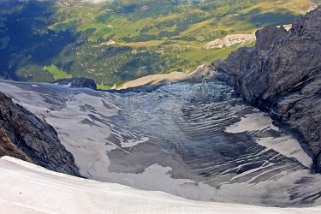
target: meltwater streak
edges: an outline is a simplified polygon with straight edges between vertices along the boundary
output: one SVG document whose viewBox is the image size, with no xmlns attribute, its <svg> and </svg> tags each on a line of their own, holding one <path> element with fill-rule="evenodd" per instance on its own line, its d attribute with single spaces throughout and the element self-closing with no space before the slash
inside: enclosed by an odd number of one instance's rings
<svg viewBox="0 0 321 214">
<path fill-rule="evenodd" d="M 147 190 L 160 190 L 190 199 L 253 204 L 272 206 L 308 206 L 320 204 L 321 184 L 321 175 L 310 175 L 309 168 L 312 163 L 311 159 L 302 149 L 299 144 L 293 137 L 274 126 L 270 118 L 256 109 L 246 105 L 235 95 L 232 88 L 221 82 L 213 82 L 198 84 L 177 83 L 165 85 L 151 92 L 103 92 L 84 89 L 71 89 L 49 84 L 31 84 L 0 81 L 0 90 L 12 97 L 19 103 L 55 127 L 62 142 L 73 155 L 82 175 L 89 178 L 104 181 L 115 182 Z"/>
</svg>

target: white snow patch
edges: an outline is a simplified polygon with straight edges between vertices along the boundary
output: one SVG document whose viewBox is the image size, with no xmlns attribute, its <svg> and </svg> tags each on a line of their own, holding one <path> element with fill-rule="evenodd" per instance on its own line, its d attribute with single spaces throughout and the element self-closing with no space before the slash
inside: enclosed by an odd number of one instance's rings
<svg viewBox="0 0 321 214">
<path fill-rule="evenodd" d="M 0 212 L 3 213 L 63 213 L 124 213 L 128 214 L 133 213 L 173 213 L 177 214 L 184 213 L 214 213 L 219 214 L 223 213 L 236 214 L 290 214 L 294 213 L 301 214 L 319 214 L 321 211 L 321 207 L 301 208 L 284 208 L 262 207 L 246 205 L 194 201 L 185 199 L 161 192 L 144 191 L 113 183 L 105 183 L 78 178 L 50 171 L 35 165 L 9 157 L 5 157 L 0 160 L 0 192 Z"/>
<path fill-rule="evenodd" d="M 257 143 L 269 149 L 276 151 L 286 157 L 295 159 L 303 165 L 309 168 L 312 166 L 312 159 L 305 153 L 300 145 L 300 143 L 294 138 L 290 136 L 286 136 L 278 138 L 269 137 L 265 138 L 261 138 L 257 140 Z"/>
<path fill-rule="evenodd" d="M 245 116 L 247 117 L 242 117 L 240 121 L 226 128 L 225 132 L 230 133 L 240 133 L 248 131 L 257 131 L 262 130 L 268 128 L 274 129 L 275 130 L 279 130 L 278 127 L 277 127 L 272 124 L 272 120 L 269 116 L 262 112 L 259 112 L 257 113 L 250 114 Z"/>
<path fill-rule="evenodd" d="M 131 140 L 131 139 L 126 142 L 121 142 L 121 146 L 124 148 L 127 148 L 136 146 L 136 145 L 144 143 L 149 141 L 149 138 L 148 137 L 144 137 L 139 140 Z"/>
<path fill-rule="evenodd" d="M 300 144 L 294 137 L 290 136 L 285 136 L 277 138 L 270 137 L 264 138 L 258 138 L 257 143 L 267 148 L 267 149 L 271 149 L 289 158 L 294 158 L 303 165 L 310 168 L 312 164 L 312 159 L 305 153 Z M 258 131 L 263 130 L 268 128 L 276 130 L 280 129 L 272 124 L 272 119 L 264 113 L 260 112 L 259 113 L 255 113 L 247 115 L 241 118 L 241 121 L 230 126 L 226 128 L 225 132 L 230 133 L 241 133 L 247 131 Z"/>
</svg>

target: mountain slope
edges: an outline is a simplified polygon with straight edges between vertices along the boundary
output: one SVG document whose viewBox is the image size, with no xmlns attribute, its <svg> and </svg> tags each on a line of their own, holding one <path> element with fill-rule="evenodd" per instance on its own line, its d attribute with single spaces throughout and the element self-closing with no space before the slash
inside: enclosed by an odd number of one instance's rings
<svg viewBox="0 0 321 214">
<path fill-rule="evenodd" d="M 93 4 L 80 3 L 80 1 L 63 1 L 56 2 L 52 1 L 1 1 L 0 11 L 0 75 L 9 78 L 27 81 L 52 81 L 57 78 L 74 77 L 88 77 L 95 80 L 100 85 L 111 86 L 116 83 L 134 79 L 150 74 L 177 71 L 192 71 L 198 66 L 218 58 L 223 59 L 232 51 L 243 45 L 250 46 L 254 43 L 238 44 L 220 49 L 207 50 L 203 47 L 210 41 L 239 33 L 252 33 L 256 30 L 268 24 L 278 25 L 287 24 L 295 17 L 304 13 L 316 4 L 308 0 L 298 0 L 286 1 L 282 0 L 266 1 L 251 0 L 243 1 L 238 0 L 200 1 L 168 1 L 142 0 L 133 2 L 122 0 Z"/>
</svg>

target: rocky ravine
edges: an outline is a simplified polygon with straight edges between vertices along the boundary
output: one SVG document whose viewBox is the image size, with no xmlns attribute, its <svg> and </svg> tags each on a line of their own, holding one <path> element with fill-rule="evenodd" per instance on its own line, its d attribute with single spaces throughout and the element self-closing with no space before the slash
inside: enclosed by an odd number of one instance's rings
<svg viewBox="0 0 321 214">
<path fill-rule="evenodd" d="M 79 176 L 79 172 L 74 162 L 74 158 L 59 141 L 56 131 L 49 125 L 39 119 L 21 106 L 16 104 L 4 94 L 0 93 L 0 157 L 7 155 L 19 158 L 39 165 L 55 171 Z"/>
<path fill-rule="evenodd" d="M 234 85 L 236 89 L 244 98 L 248 103 L 270 112 L 271 116 L 297 130 L 303 138 L 302 142 L 307 143 L 313 154 L 314 158 L 314 168 L 316 172 L 321 172 L 321 7 L 310 12 L 305 16 L 296 20 L 295 21 L 291 30 L 287 32 L 283 27 L 279 28 L 270 26 L 261 30 L 256 33 L 257 43 L 255 47 L 251 48 L 242 48 L 234 52 L 224 61 L 216 61 L 212 63 L 212 69 L 217 70 L 217 77 Z"/>
</svg>

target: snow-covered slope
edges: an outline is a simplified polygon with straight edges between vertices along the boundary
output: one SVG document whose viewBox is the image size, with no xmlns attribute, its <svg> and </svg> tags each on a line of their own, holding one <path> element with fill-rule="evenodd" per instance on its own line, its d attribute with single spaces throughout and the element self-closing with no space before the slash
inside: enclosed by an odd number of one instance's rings
<svg viewBox="0 0 321 214">
<path fill-rule="evenodd" d="M 16 159 L 8 157 L 0 158 L 0 213 L 12 214 L 21 213 L 75 213 L 79 214 L 84 213 L 114 213 L 121 214 L 140 213 L 138 214 L 146 213 L 150 214 L 155 213 L 202 213 L 255 214 L 259 213 L 288 214 L 298 213 L 307 214 L 317 214 L 321 212 L 321 207 L 289 209 L 260 207 L 234 204 L 194 201 L 181 198 L 164 193 L 148 191 L 138 190 L 122 185 L 111 183 L 106 183 L 83 179 L 53 172 L 32 164 Z"/>
</svg>

